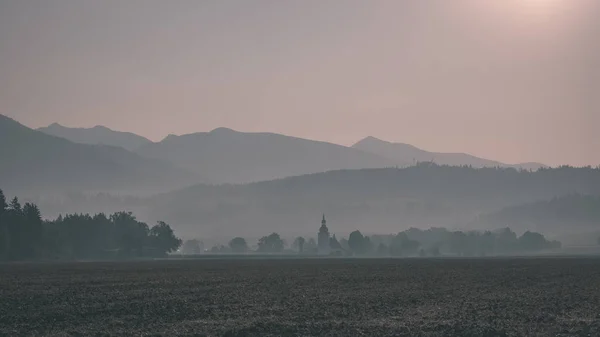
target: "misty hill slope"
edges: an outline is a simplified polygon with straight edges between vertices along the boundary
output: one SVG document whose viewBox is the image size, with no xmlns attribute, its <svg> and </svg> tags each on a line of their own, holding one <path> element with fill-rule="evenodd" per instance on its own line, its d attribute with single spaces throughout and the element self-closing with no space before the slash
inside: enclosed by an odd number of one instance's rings
<svg viewBox="0 0 600 337">
<path fill-rule="evenodd" d="M 520 168 L 528 170 L 536 170 L 545 165 L 537 163 L 526 163 L 514 165 L 505 164 L 500 162 L 477 157 L 463 153 L 439 153 L 426 151 L 408 144 L 387 142 L 373 137 L 367 137 L 352 146 L 354 148 L 373 153 L 394 161 L 414 163 L 417 162 L 433 162 L 439 165 L 461 166 L 465 165 L 477 168 L 486 167 L 511 167 Z"/>
<path fill-rule="evenodd" d="M 190 183 L 199 181 L 196 175 L 174 167 L 168 163 L 145 158 L 118 147 L 80 144 L 30 129 L 7 117 L 0 115 L 0 188 L 18 191 L 88 190 L 118 191 L 158 189 L 162 190 L 185 186 Z"/>
<path fill-rule="evenodd" d="M 115 131 L 103 126 L 98 126 L 91 128 L 71 128 L 63 126 L 57 123 L 55 123 L 45 127 L 37 129 L 38 131 L 58 137 L 64 138 L 72 142 L 93 145 L 108 145 L 121 147 L 129 151 L 133 151 L 144 145 L 151 143 L 151 141 L 141 136 L 128 132 Z"/>
<path fill-rule="evenodd" d="M 493 226 L 503 225 L 516 226 L 527 226 L 535 230 L 539 229 L 566 230 L 568 233 L 570 228 L 563 228 L 565 224 L 574 227 L 594 229 L 600 232 L 600 195 L 591 195 L 569 194 L 548 200 L 544 200 L 507 207 L 492 213 L 481 217 L 480 220 Z"/>
<path fill-rule="evenodd" d="M 208 177 L 214 183 L 243 183 L 260 181 L 331 170 L 384 167 L 396 165 L 394 161 L 363 151 L 329 143 L 304 139 L 269 133 L 243 133 L 224 128 L 219 128 L 207 133 L 197 133 L 180 136 L 169 136 L 159 143 L 148 144 L 135 151 L 140 155 L 172 162 L 182 168 L 195 171 Z"/>
<path fill-rule="evenodd" d="M 148 206 L 150 219 L 159 218 L 167 220 L 183 233 L 197 236 L 260 235 L 270 231 L 303 235 L 317 231 L 321 213 L 326 212 L 331 232 L 346 233 L 358 228 L 364 232 L 391 233 L 414 226 L 421 227 L 441 226 L 462 228 L 472 223 L 474 218 L 506 207 L 572 193 L 600 195 L 600 169 L 572 168 L 542 169 L 536 172 L 520 171 L 510 168 L 476 168 L 443 166 L 421 164 L 416 166 L 400 169 L 371 169 L 334 171 L 244 185 L 207 186 L 201 185 L 155 197 Z"/>
</svg>

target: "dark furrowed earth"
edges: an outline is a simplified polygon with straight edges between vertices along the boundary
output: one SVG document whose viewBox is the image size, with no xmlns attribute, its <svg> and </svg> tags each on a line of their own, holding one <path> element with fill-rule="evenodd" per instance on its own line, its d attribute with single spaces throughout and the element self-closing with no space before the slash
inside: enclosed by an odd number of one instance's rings
<svg viewBox="0 0 600 337">
<path fill-rule="evenodd" d="M 32 264 L 0 264 L 0 335 L 47 335 L 58 336 L 79 335 L 152 336 L 162 335 L 229 336 L 350 336 L 361 335 L 384 336 L 600 336 L 600 258 L 491 258 L 487 259 L 218 259 Z"/>
</svg>

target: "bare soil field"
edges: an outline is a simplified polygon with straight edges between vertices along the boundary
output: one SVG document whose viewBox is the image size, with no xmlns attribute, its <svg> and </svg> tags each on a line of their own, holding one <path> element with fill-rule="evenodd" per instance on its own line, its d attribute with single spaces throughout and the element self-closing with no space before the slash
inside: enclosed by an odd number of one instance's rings
<svg viewBox="0 0 600 337">
<path fill-rule="evenodd" d="M 93 335 L 98 336 L 349 336 L 361 335 L 382 336 L 600 336 L 600 258 L 491 258 L 481 259 L 215 259 L 118 262 L 0 264 L 0 336 L 36 335 L 43 336 Z"/>
</svg>

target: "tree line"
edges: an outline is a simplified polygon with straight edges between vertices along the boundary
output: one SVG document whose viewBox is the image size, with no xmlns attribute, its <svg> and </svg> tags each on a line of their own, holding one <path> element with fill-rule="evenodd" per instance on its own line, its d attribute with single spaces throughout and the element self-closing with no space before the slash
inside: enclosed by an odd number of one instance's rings
<svg viewBox="0 0 600 337">
<path fill-rule="evenodd" d="M 561 242 L 548 240 L 541 234 L 536 232 L 528 231 L 519 236 L 509 228 L 505 228 L 494 231 L 452 231 L 445 228 L 432 228 L 425 230 L 412 228 L 397 234 L 365 236 L 359 231 L 354 231 L 346 238 L 337 239 L 334 234 L 330 239 L 329 245 L 334 255 L 359 256 L 404 257 L 419 256 L 483 256 L 533 254 L 561 248 Z M 289 247 L 279 234 L 273 233 L 261 238 L 254 249 L 250 248 L 246 240 L 240 236 L 231 240 L 228 245 L 215 245 L 208 252 L 214 254 L 232 253 L 236 254 L 253 253 L 282 253 L 317 254 L 318 250 L 316 240 L 312 238 L 297 237 Z M 199 254 L 203 252 L 201 240 L 187 240 L 182 247 L 181 254 Z"/>
<path fill-rule="evenodd" d="M 160 257 L 178 249 L 182 242 L 174 233 L 170 226 L 164 222 L 159 222 L 150 228 L 146 223 L 138 221 L 131 212 L 117 212 L 108 216 L 103 213 L 93 215 L 85 214 L 68 214 L 64 216 L 60 216 L 54 220 L 44 220 L 37 205 L 30 203 L 21 204 L 16 196 L 9 203 L 0 189 L 0 259 L 5 260 L 66 259 L 90 259 L 146 257 Z"/>
<path fill-rule="evenodd" d="M 533 254 L 548 250 L 553 250 L 561 248 L 561 243 L 557 241 L 549 241 L 542 234 L 528 231 L 519 236 L 509 228 L 505 228 L 494 231 L 452 231 L 445 228 L 431 228 L 426 230 L 411 228 L 398 234 L 365 236 L 358 230 L 351 233 L 347 239 L 340 240 L 340 245 L 352 255 L 361 256 L 389 256 L 400 257 L 423 256 L 489 256 L 500 255 Z"/>
<path fill-rule="evenodd" d="M 278 233 L 272 233 L 259 239 L 254 250 L 250 247 L 246 239 L 241 237 L 236 237 L 230 240 L 227 245 L 215 245 L 207 252 L 214 254 L 222 254 L 229 253 L 234 254 L 257 253 L 283 253 L 286 248 L 286 242 L 282 239 Z M 200 254 L 204 252 L 203 248 L 204 244 L 200 241 L 196 239 L 192 239 L 184 242 L 181 248 L 180 253 L 187 255 L 193 255 Z"/>
<path fill-rule="evenodd" d="M 412 228 L 394 235 L 372 237 L 373 244 L 370 248 L 380 254 L 388 252 L 392 256 L 438 256 L 442 255 L 459 256 L 483 256 L 533 254 L 551 250 L 561 249 L 561 242 L 547 240 L 542 234 L 531 231 L 526 231 L 520 236 L 508 227 L 494 231 L 452 231 L 445 228 L 432 228 L 425 230 Z"/>
</svg>

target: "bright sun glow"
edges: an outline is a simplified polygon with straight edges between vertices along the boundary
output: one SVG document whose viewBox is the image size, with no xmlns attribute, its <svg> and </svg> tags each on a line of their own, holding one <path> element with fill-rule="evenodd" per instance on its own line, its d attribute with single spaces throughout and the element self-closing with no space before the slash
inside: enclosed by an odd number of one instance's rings
<svg viewBox="0 0 600 337">
<path fill-rule="evenodd" d="M 533 17 L 543 18 L 549 16 L 553 16 L 563 11 L 570 0 L 516 0 L 502 1 L 511 6 L 517 11 L 521 14 Z"/>
<path fill-rule="evenodd" d="M 575 0 L 491 0 L 478 2 L 481 8 L 486 7 L 488 12 L 504 21 L 508 20 L 519 27 L 536 30 L 549 30 L 560 27 L 574 16 L 573 10 L 579 6 L 574 6 Z"/>
<path fill-rule="evenodd" d="M 563 0 L 519 0 L 520 5 L 524 7 L 524 9 L 534 13 L 536 12 L 540 13 L 541 12 L 551 12 L 559 10 L 566 2 Z"/>
</svg>

